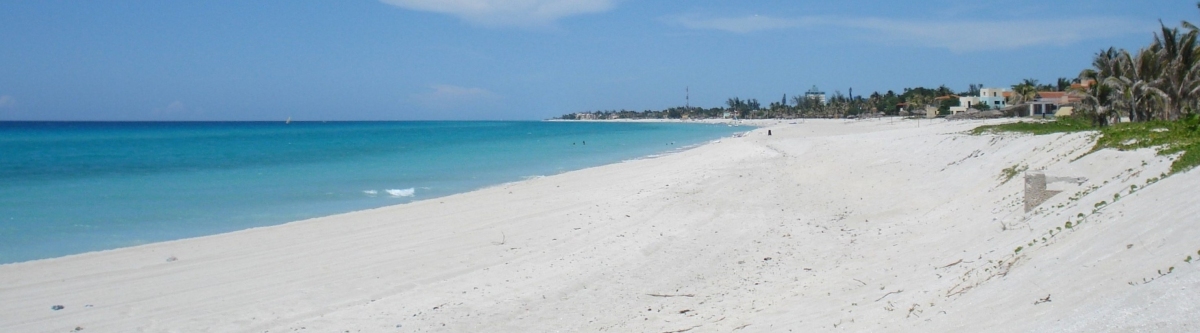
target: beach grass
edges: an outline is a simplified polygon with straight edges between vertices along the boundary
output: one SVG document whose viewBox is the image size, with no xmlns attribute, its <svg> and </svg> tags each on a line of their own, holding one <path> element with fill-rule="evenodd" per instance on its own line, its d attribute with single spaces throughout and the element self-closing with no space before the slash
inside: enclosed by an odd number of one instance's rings
<svg viewBox="0 0 1200 333">
<path fill-rule="evenodd" d="M 1063 117 L 1050 121 L 1023 121 L 1012 123 L 980 126 L 970 131 L 971 134 L 978 135 L 992 133 L 1010 132 L 1040 135 L 1056 133 L 1063 133 L 1084 131 L 1096 129 L 1085 119 L 1074 117 Z"/>
<path fill-rule="evenodd" d="M 1193 116 L 1188 119 L 1177 121 L 1158 121 L 1116 124 L 1101 130 L 1102 136 L 1097 140 L 1095 150 L 1106 148 L 1112 148 L 1123 151 L 1144 148 L 1156 148 L 1159 155 L 1171 155 L 1183 153 L 1172 162 L 1171 173 L 1175 173 L 1188 170 L 1200 164 L 1200 118 Z"/>
<path fill-rule="evenodd" d="M 1099 131 L 1100 135 L 1092 151 L 1108 148 L 1124 151 L 1145 148 L 1156 148 L 1159 155 L 1167 156 L 1182 153 L 1173 162 L 1170 173 L 1175 173 L 1188 170 L 1200 164 L 1200 117 L 1192 116 L 1186 119 L 1175 121 L 1160 121 L 1120 123 L 1098 129 L 1092 126 L 1088 120 L 1080 117 L 1062 117 L 1053 121 L 1035 122 L 1022 121 L 1014 123 L 981 126 L 969 131 L 974 135 L 1001 133 L 1007 132 L 1039 135 L 1088 131 Z"/>
</svg>

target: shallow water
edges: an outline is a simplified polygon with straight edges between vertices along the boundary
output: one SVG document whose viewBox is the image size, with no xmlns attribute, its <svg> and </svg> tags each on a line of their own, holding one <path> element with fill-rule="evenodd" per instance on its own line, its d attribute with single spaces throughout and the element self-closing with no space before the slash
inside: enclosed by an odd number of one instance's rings
<svg viewBox="0 0 1200 333">
<path fill-rule="evenodd" d="M 553 174 L 667 152 L 746 130 L 722 125 L 659 123 L 553 122 L 291 122 L 75 123 L 71 122 L 0 122 L 0 264 L 219 233 L 443 196 L 530 177 Z"/>
</svg>

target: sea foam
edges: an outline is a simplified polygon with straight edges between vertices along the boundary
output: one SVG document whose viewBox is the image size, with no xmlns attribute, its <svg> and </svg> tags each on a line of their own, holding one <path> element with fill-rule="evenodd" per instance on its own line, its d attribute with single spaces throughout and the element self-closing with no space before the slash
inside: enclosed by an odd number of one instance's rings
<svg viewBox="0 0 1200 333">
<path fill-rule="evenodd" d="M 388 194 L 394 197 L 412 197 L 415 193 L 415 188 L 410 188 L 406 189 L 389 189 L 385 190 Z"/>
</svg>

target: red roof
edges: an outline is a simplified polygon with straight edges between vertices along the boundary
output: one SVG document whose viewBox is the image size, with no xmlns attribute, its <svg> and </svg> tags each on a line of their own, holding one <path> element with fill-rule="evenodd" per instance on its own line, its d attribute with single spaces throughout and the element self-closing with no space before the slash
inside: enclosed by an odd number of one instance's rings
<svg viewBox="0 0 1200 333">
<path fill-rule="evenodd" d="M 1044 92 L 1038 92 L 1038 95 L 1045 99 L 1059 99 L 1066 95 L 1066 92 L 1051 92 L 1048 91 Z"/>
</svg>

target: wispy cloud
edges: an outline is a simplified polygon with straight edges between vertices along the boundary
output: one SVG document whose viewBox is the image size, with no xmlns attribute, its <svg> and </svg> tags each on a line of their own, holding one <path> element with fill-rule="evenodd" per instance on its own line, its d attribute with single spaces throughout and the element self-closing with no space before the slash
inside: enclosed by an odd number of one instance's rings
<svg viewBox="0 0 1200 333">
<path fill-rule="evenodd" d="M 464 87 L 442 84 L 436 84 L 429 87 L 431 91 L 424 92 L 411 95 L 412 99 L 428 107 L 443 109 L 467 105 L 471 105 L 498 99 L 502 96 L 485 89 L 470 87 Z"/>
<path fill-rule="evenodd" d="M 1091 39 L 1098 39 L 1152 31 L 1155 25 L 1139 24 L 1127 19 L 1102 17 L 1037 20 L 986 20 L 964 21 L 928 20 L 907 20 L 880 18 L 853 18 L 819 17 L 777 18 L 757 15 L 734 17 L 705 17 L 684 15 L 665 18 L 666 21 L 689 29 L 716 30 L 737 33 L 750 33 L 769 30 L 808 28 L 839 28 L 841 33 L 845 33 L 874 42 L 940 48 L 956 52 L 1017 49 L 1045 45 L 1063 46 Z"/>
<path fill-rule="evenodd" d="M 614 7 L 616 0 L 379 0 L 384 3 L 407 9 L 432 12 L 452 15 L 471 23 L 486 26 L 542 27 L 551 25 L 560 18 L 576 15 L 605 12 Z"/>
<path fill-rule="evenodd" d="M 724 17 L 708 18 L 691 15 L 685 15 L 668 18 L 668 21 L 672 21 L 684 27 L 692 29 L 709 30 L 718 30 L 739 33 L 748 33 L 758 31 L 790 28 L 813 23 L 807 22 L 803 19 L 784 19 L 758 15 L 754 15 L 735 17 Z"/>
<path fill-rule="evenodd" d="M 4 109 L 15 108 L 16 104 L 16 99 L 9 95 L 0 95 L 0 109 Z"/>
</svg>

